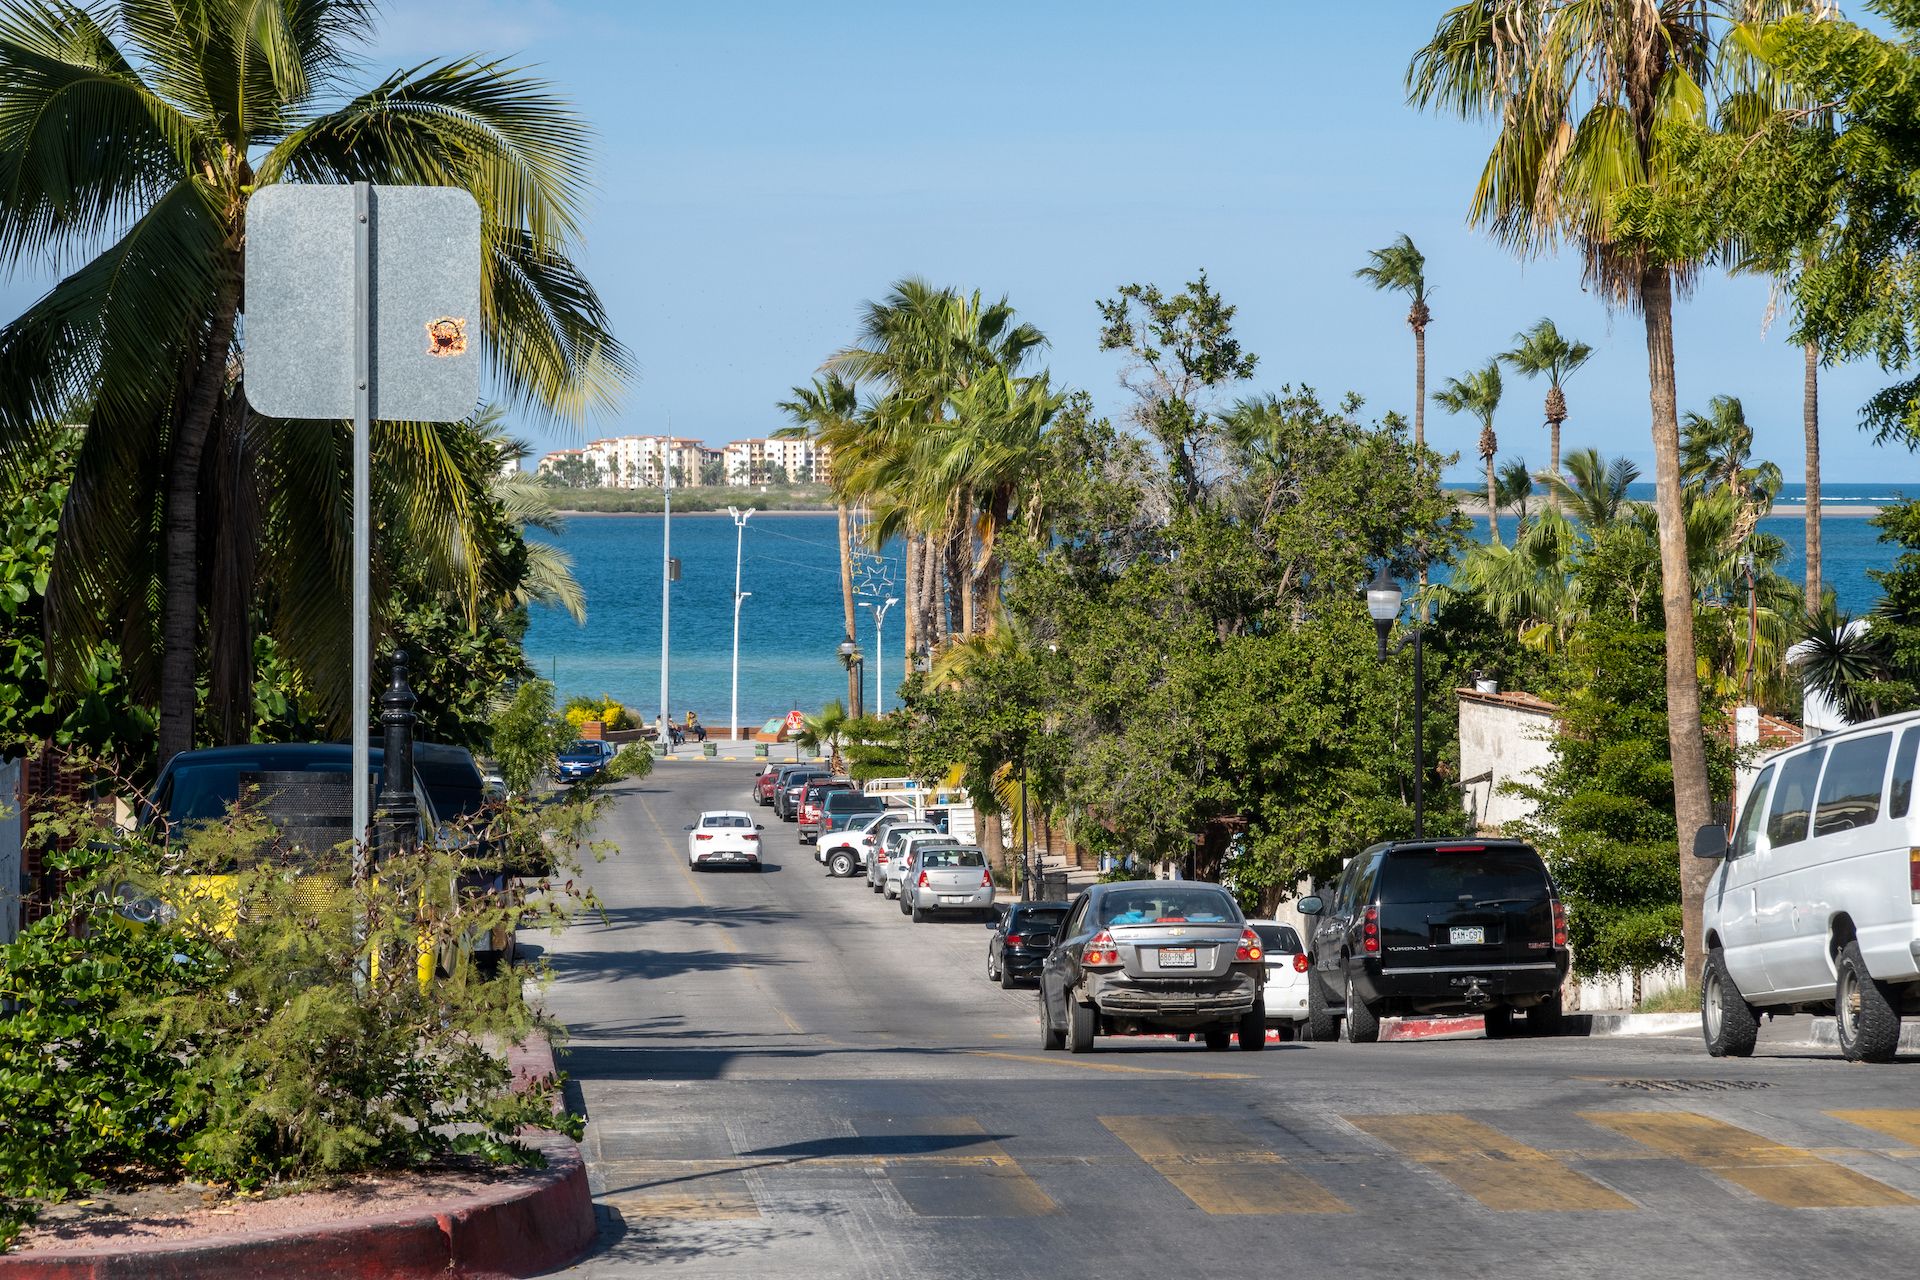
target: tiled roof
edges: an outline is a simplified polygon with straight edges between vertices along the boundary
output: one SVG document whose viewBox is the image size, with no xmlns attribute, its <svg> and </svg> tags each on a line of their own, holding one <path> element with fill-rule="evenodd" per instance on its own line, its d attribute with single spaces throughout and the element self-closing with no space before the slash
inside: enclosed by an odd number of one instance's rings
<svg viewBox="0 0 1920 1280">
<path fill-rule="evenodd" d="M 1458 688 L 1455 693 L 1463 700 L 1473 701 L 1546 715 L 1558 713 L 1558 706 L 1529 693 L 1516 691 L 1504 691 L 1485 693 L 1473 688 Z"/>
</svg>

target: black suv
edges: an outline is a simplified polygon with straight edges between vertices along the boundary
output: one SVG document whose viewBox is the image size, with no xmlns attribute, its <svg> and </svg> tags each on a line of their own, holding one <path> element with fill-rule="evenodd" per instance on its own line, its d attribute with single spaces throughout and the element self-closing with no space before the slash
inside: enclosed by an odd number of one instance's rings
<svg viewBox="0 0 1920 1280">
<path fill-rule="evenodd" d="M 988 944 L 987 976 L 1003 988 L 1011 988 L 1021 981 L 1036 980 L 1070 907 L 1066 901 L 1041 901 L 1006 904 L 996 909 L 995 920 L 988 926 L 993 932 Z"/>
<path fill-rule="evenodd" d="M 1492 840 L 1396 841 L 1375 845 L 1349 861 L 1329 896 L 1303 898 L 1297 907 L 1303 915 L 1320 917 L 1311 929 L 1306 1038 L 1328 1040 L 1343 1030 L 1349 1042 L 1377 1041 L 1382 1017 L 1412 1014 L 1482 1014 L 1489 1039 L 1512 1034 L 1514 1012 L 1524 1010 L 1529 1033 L 1557 1034 L 1562 1020 L 1561 987 L 1569 965 L 1565 913 L 1540 854 L 1522 841 Z"/>
</svg>

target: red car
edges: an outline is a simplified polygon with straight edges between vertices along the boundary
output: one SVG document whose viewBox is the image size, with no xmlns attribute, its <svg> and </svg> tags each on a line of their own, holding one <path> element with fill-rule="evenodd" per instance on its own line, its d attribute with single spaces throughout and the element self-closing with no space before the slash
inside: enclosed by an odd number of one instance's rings
<svg viewBox="0 0 1920 1280">
<path fill-rule="evenodd" d="M 773 796 L 780 772 L 785 766 L 772 762 L 764 765 L 752 784 L 753 795 L 756 803 L 762 806 L 770 806 L 773 802 Z"/>
<path fill-rule="evenodd" d="M 830 792 L 856 790 L 851 780 L 836 778 L 822 778 L 808 783 L 797 807 L 799 834 L 803 843 L 812 843 L 818 839 L 823 827 L 823 798 Z"/>
</svg>

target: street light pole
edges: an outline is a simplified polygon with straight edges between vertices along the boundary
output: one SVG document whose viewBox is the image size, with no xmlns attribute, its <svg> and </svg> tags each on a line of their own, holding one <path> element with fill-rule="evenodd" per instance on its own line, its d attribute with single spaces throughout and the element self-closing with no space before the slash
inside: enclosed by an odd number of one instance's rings
<svg viewBox="0 0 1920 1280">
<path fill-rule="evenodd" d="M 736 570 L 734 591 L 732 665 L 730 713 L 730 740 L 737 743 L 739 739 L 738 704 L 738 671 L 740 610 L 744 601 L 750 594 L 741 592 L 741 571 L 744 525 L 756 510 L 748 507 L 743 512 L 729 505 L 728 512 L 736 524 Z"/>
<path fill-rule="evenodd" d="M 872 610 L 876 626 L 876 694 L 875 711 L 877 716 L 885 714 L 884 699 L 884 634 L 883 627 L 885 615 L 899 599 L 889 596 L 883 603 L 877 605 L 870 601 L 861 601 L 862 606 Z"/>
<path fill-rule="evenodd" d="M 664 443 L 666 447 L 661 456 L 663 495 L 662 619 L 661 630 L 661 660 L 659 698 L 660 742 L 666 742 L 671 715 L 669 700 L 669 648 L 670 580 L 671 576 L 670 535 L 672 473 L 670 464 L 671 448 L 670 435 Z"/>
<path fill-rule="evenodd" d="M 1388 636 L 1400 612 L 1404 594 L 1400 584 L 1390 577 L 1383 563 L 1365 589 L 1368 611 L 1376 626 L 1378 660 L 1382 662 L 1411 645 L 1413 650 L 1414 683 L 1413 733 L 1414 738 L 1413 823 L 1415 839 L 1424 839 L 1424 629 L 1417 626 L 1409 628 L 1398 643 L 1389 649 Z"/>
</svg>

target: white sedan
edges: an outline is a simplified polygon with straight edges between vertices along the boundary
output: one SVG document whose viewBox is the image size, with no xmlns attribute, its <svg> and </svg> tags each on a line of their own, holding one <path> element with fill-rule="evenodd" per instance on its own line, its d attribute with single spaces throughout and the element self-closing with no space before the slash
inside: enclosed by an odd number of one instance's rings
<svg viewBox="0 0 1920 1280">
<path fill-rule="evenodd" d="M 1292 926 L 1271 920 L 1250 920 L 1249 924 L 1260 938 L 1265 955 L 1266 979 L 1263 993 L 1268 1028 L 1278 1028 L 1282 1039 L 1294 1039 L 1307 1015 L 1307 961 L 1297 932 Z"/>
<path fill-rule="evenodd" d="M 745 811 L 708 811 L 702 813 L 698 821 L 685 828 L 689 833 L 687 854 L 689 867 L 696 870 L 711 866 L 749 867 L 757 872 L 762 868 L 759 826 Z"/>
</svg>

